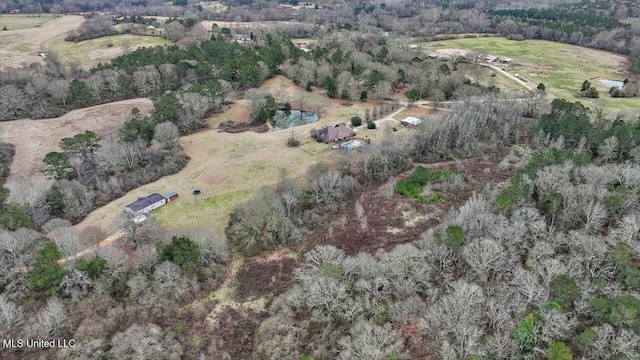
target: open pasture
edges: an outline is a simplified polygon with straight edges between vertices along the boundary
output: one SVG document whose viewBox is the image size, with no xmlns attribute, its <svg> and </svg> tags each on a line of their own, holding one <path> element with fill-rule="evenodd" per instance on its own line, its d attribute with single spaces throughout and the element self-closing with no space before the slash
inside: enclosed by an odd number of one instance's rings
<svg viewBox="0 0 640 360">
<path fill-rule="evenodd" d="M 50 41 L 47 45 L 49 52 L 56 53 L 61 61 L 66 64 L 77 63 L 84 69 L 88 69 L 100 63 L 105 63 L 116 57 L 123 55 L 127 51 L 132 51 L 141 47 L 151 47 L 172 44 L 172 42 L 162 38 L 154 36 L 144 36 L 129 34 L 120 34 L 77 42 L 69 42 L 64 40 L 64 36 L 59 37 Z"/>
<path fill-rule="evenodd" d="M 477 49 L 481 50 L 486 54 L 513 58 L 513 66 L 505 66 L 505 70 L 511 73 L 515 73 L 533 84 L 544 83 L 548 92 L 553 95 L 565 98 L 571 101 L 581 101 L 588 105 L 591 99 L 581 98 L 579 92 L 582 82 L 598 77 L 616 80 L 622 80 L 629 76 L 626 71 L 627 63 L 627 58 L 623 55 L 572 45 L 548 41 L 536 40 L 515 41 L 496 37 L 479 37 L 422 43 L 423 50 L 434 51 L 442 48 L 469 50 Z M 640 102 L 636 99 L 613 99 L 608 94 L 608 88 L 596 81 L 592 81 L 599 91 L 603 100 L 612 112 L 627 109 L 640 109 Z"/>
<path fill-rule="evenodd" d="M 78 27 L 84 20 L 83 16 L 75 15 L 65 15 L 59 17 L 50 19 L 42 24 L 38 27 L 28 27 L 19 29 L 4 31 L 0 31 L 0 68 L 12 66 L 15 67 L 25 63 L 29 64 L 33 62 L 44 62 L 43 58 L 38 53 L 47 51 L 49 41 L 61 36 Z"/>
<path fill-rule="evenodd" d="M 278 181 L 282 169 L 286 169 L 287 176 L 301 179 L 309 165 L 336 156 L 331 146 L 317 142 L 310 137 L 310 129 L 342 122 L 348 123 L 351 116 L 363 116 L 365 108 L 372 108 L 375 104 L 357 102 L 350 106 L 343 106 L 339 100 L 332 100 L 318 123 L 277 131 L 258 133 L 251 131 L 235 134 L 220 132 L 216 129 L 220 122 L 229 120 L 249 121 L 244 100 L 237 100 L 223 111 L 208 120 L 211 128 L 180 139 L 180 143 L 191 160 L 184 169 L 179 172 L 138 188 L 94 211 L 78 226 L 98 225 L 107 229 L 126 204 L 151 193 L 157 192 L 162 194 L 173 190 L 181 194 L 179 199 L 157 210 L 153 215 L 169 228 L 188 226 L 206 227 L 217 236 L 224 236 L 224 230 L 230 213 L 235 206 L 247 199 L 263 186 L 271 186 Z M 306 91 L 284 77 L 277 76 L 264 83 L 262 88 L 271 91 L 285 91 L 291 95 Z M 302 141 L 300 147 L 289 147 L 285 144 L 292 133 Z M 202 192 L 196 196 L 192 194 L 196 188 Z"/>
<path fill-rule="evenodd" d="M 2 14 L 0 17 L 0 29 L 3 31 L 23 29 L 38 27 L 53 19 L 54 19 L 54 15 L 48 14 L 31 15 L 13 14 Z"/>
</svg>

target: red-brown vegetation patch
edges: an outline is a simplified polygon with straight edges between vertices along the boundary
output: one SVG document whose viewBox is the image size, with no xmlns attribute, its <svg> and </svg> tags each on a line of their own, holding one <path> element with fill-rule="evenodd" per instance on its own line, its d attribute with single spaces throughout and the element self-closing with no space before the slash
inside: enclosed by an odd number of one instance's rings
<svg viewBox="0 0 640 360">
<path fill-rule="evenodd" d="M 263 133 L 269 130 L 268 126 L 264 124 L 260 125 L 253 125 L 249 123 L 243 122 L 227 121 L 219 124 L 219 130 L 230 133 L 238 133 L 246 131 L 255 131 L 259 133 Z"/>
<path fill-rule="evenodd" d="M 207 358 L 215 359 L 221 359 L 244 360 L 253 358 L 254 344 L 255 335 L 258 327 L 262 320 L 266 317 L 266 313 L 249 310 L 242 312 L 230 307 L 226 307 L 218 316 L 214 326 L 214 330 L 211 338 L 203 339 L 211 344 L 206 353 L 212 356 Z"/>
<path fill-rule="evenodd" d="M 271 298 L 276 296 L 286 291 L 289 287 L 292 281 L 293 270 L 298 266 L 297 261 L 289 257 L 281 257 L 274 260 L 270 260 L 264 261 L 263 258 L 259 258 L 245 261 L 236 278 L 237 288 L 235 298 L 238 301 L 248 301 L 257 299 L 264 296 Z"/>
<path fill-rule="evenodd" d="M 380 196 L 380 185 L 367 186 L 361 189 L 354 197 L 353 203 L 360 198 L 366 218 L 366 227 L 362 228 L 362 223 L 351 206 L 327 219 L 326 224 L 340 224 L 337 226 L 326 226 L 315 230 L 310 241 L 305 244 L 305 250 L 309 250 L 319 245 L 333 245 L 345 251 L 346 255 L 354 255 L 360 252 L 374 253 L 379 250 L 389 250 L 398 244 L 418 240 L 421 234 L 428 229 L 439 225 L 447 212 L 465 203 L 477 191 L 482 189 L 488 184 L 495 184 L 505 181 L 511 177 L 516 170 L 512 168 L 500 169 L 497 158 L 505 153 L 495 153 L 486 156 L 450 162 L 422 165 L 433 171 L 437 169 L 460 173 L 468 178 L 463 190 L 443 193 L 443 199 L 433 204 L 422 203 L 412 199 L 406 199 L 396 193 L 389 199 Z M 416 219 L 408 226 L 403 215 L 403 209 L 412 209 L 416 215 Z M 398 179 L 407 177 L 413 170 L 398 175 Z M 391 228 L 400 229 L 397 231 L 387 231 Z"/>
</svg>

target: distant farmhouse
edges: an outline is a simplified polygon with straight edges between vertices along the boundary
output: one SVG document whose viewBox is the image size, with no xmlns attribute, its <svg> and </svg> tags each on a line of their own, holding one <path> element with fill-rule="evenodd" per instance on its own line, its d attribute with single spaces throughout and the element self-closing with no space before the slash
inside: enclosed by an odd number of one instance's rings
<svg viewBox="0 0 640 360">
<path fill-rule="evenodd" d="M 145 197 L 140 198 L 136 201 L 132 203 L 125 206 L 125 211 L 132 214 L 137 215 L 147 214 L 173 200 L 177 199 L 179 193 L 172 191 L 164 196 L 157 193 L 151 194 Z"/>
<path fill-rule="evenodd" d="M 422 121 L 421 119 L 414 117 L 410 116 L 401 121 L 401 125 L 407 127 L 415 127 L 421 123 Z"/>
<path fill-rule="evenodd" d="M 340 125 L 333 127 L 325 127 L 321 129 L 314 132 L 313 136 L 316 140 L 327 143 L 334 142 L 346 139 L 351 138 L 355 136 L 355 132 L 350 128 L 344 125 Z"/>
<path fill-rule="evenodd" d="M 504 57 L 500 57 L 491 55 L 487 55 L 484 59 L 487 63 L 497 63 L 511 65 L 513 61 L 513 59 L 512 58 Z"/>
</svg>

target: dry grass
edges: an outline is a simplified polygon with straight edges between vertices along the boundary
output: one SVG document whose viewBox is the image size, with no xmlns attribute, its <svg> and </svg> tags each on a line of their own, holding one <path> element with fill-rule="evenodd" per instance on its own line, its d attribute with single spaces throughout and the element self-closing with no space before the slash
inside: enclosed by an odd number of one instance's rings
<svg viewBox="0 0 640 360">
<path fill-rule="evenodd" d="M 412 107 L 404 110 L 394 117 L 396 120 L 401 121 L 408 117 L 412 116 L 415 117 L 420 118 L 432 113 L 432 110 L 426 108 L 420 107 Z"/>
<path fill-rule="evenodd" d="M 219 1 L 211 1 L 209 2 L 204 2 L 203 7 L 212 9 L 214 11 L 219 12 L 223 12 L 227 10 L 228 8 L 226 5 Z"/>
<path fill-rule="evenodd" d="M 63 63 L 68 64 L 78 61 L 82 68 L 88 69 L 100 63 L 105 63 L 116 57 L 123 55 L 125 51 L 125 44 L 128 44 L 131 51 L 141 47 L 151 47 L 171 44 L 173 43 L 163 38 L 152 36 L 144 36 L 129 34 L 123 34 L 103 37 L 79 42 L 68 42 L 64 40 L 64 36 L 59 37 L 48 42 L 47 47 L 49 51 L 57 54 Z"/>
<path fill-rule="evenodd" d="M 72 111 L 58 118 L 39 120 L 24 119 L 4 122 L 0 122 L 0 141 L 15 144 L 16 153 L 11 168 L 10 176 L 7 182 L 10 189 L 13 179 L 19 178 L 42 179 L 41 167 L 42 161 L 47 152 L 58 150 L 59 139 L 72 136 L 90 129 L 102 137 L 106 137 L 116 133 L 122 123 L 133 107 L 138 107 L 144 114 L 149 113 L 151 106 L 151 101 L 147 99 L 131 99 Z"/>
<path fill-rule="evenodd" d="M 0 68 L 11 66 L 15 67 L 19 66 L 23 63 L 44 62 L 42 57 L 38 56 L 38 52 L 42 51 L 46 51 L 48 42 L 53 39 L 64 35 L 69 31 L 78 27 L 84 20 L 83 16 L 69 15 L 65 15 L 46 22 L 39 27 L 27 28 L 0 32 Z"/>
<path fill-rule="evenodd" d="M 50 20 L 54 19 L 54 16 L 50 14 L 40 14 L 35 16 L 31 15 L 14 15 L 4 14 L 0 16 L 0 29 L 4 29 L 5 27 L 9 30 L 27 29 L 41 26 Z"/>
</svg>

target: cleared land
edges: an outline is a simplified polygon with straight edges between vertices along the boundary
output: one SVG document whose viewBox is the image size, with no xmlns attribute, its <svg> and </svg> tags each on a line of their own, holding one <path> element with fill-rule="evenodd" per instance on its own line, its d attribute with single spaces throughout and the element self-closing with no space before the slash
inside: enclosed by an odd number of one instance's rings
<svg viewBox="0 0 640 360">
<path fill-rule="evenodd" d="M 395 119 L 399 121 L 401 121 L 408 117 L 416 117 L 421 118 L 430 114 L 432 114 L 435 112 L 433 110 L 428 108 L 416 106 L 412 106 L 414 107 L 407 108 L 402 111 L 393 117 Z"/>
<path fill-rule="evenodd" d="M 107 62 L 116 57 L 123 55 L 127 47 L 132 51 L 141 47 L 149 47 L 172 44 L 173 43 L 163 38 L 152 36 L 144 36 L 129 34 L 123 34 L 104 37 L 78 42 L 69 42 L 65 41 L 63 36 L 54 39 L 47 43 L 47 50 L 56 53 L 64 64 L 68 64 L 78 61 L 82 68 L 89 68 L 98 64 Z"/>
<path fill-rule="evenodd" d="M 218 12 L 222 12 L 227 10 L 228 8 L 226 5 L 219 1 L 213 1 L 209 2 L 204 2 L 202 3 L 203 7 L 208 8 L 214 11 Z"/>
<path fill-rule="evenodd" d="M 107 137 L 117 133 L 118 128 L 126 119 L 132 108 L 138 107 L 144 115 L 149 113 L 152 105 L 150 100 L 138 98 L 105 104 L 72 111 L 58 118 L 39 120 L 24 119 L 4 122 L 0 122 L 0 141 L 14 144 L 16 152 L 11 166 L 11 170 L 7 185 L 11 190 L 13 179 L 18 178 L 40 179 L 44 178 L 41 172 L 42 159 L 48 152 L 57 150 L 60 139 L 73 136 L 81 132 L 88 130 L 96 132 L 100 137 Z"/>
<path fill-rule="evenodd" d="M 40 26 L 53 19 L 54 19 L 54 16 L 50 14 L 43 14 L 34 16 L 32 15 L 7 15 L 0 15 L 0 29 L 4 29 L 6 27 L 7 30 L 12 30 L 32 28 Z"/>
<path fill-rule="evenodd" d="M 225 112 L 210 119 L 211 129 L 181 138 L 180 142 L 191 159 L 185 168 L 179 172 L 138 188 L 94 211 L 78 226 L 98 225 L 107 229 L 117 214 L 121 212 L 124 206 L 141 196 L 156 192 L 163 194 L 172 190 L 178 191 L 181 197 L 156 211 L 154 216 L 169 228 L 188 226 L 206 227 L 217 236 L 223 236 L 230 212 L 239 203 L 247 199 L 260 187 L 276 183 L 282 168 L 286 168 L 288 176 L 295 178 L 303 175 L 309 165 L 324 159 L 329 159 L 336 154 L 329 145 L 318 143 L 309 137 L 309 131 L 315 127 L 349 121 L 351 116 L 362 116 L 366 108 L 372 108 L 375 104 L 358 102 L 348 107 L 341 105 L 340 101 L 333 101 L 318 123 L 293 128 L 294 135 L 302 140 L 302 145 L 296 148 L 287 147 L 286 142 L 291 133 L 291 129 L 265 133 L 247 132 L 232 134 L 217 131 L 214 127 L 224 120 L 247 121 L 248 114 L 244 107 L 244 101 L 235 101 Z M 263 88 L 293 93 L 305 91 L 286 78 L 278 76 L 264 83 Z M 202 190 L 199 196 L 191 195 L 194 189 Z"/>
<path fill-rule="evenodd" d="M 470 38 L 422 43 L 423 50 L 434 51 L 444 48 L 469 50 L 479 49 L 490 55 L 510 57 L 514 59 L 514 65 L 506 69 L 510 72 L 519 74 L 533 84 L 544 83 L 548 92 L 558 97 L 563 97 L 572 101 L 581 101 L 587 103 L 591 100 L 579 97 L 579 92 L 582 82 L 586 79 L 592 79 L 598 77 L 616 80 L 622 80 L 630 75 L 626 74 L 627 58 L 618 54 L 572 45 L 540 40 L 513 41 L 502 38 L 490 37 L 492 38 Z M 597 87 L 608 108 L 613 111 L 625 109 L 640 109 L 640 102 L 636 99 L 614 99 L 609 96 L 607 87 L 597 82 L 591 82 Z"/>
<path fill-rule="evenodd" d="M 46 22 L 39 27 L 26 28 L 6 31 L 0 31 L 0 67 L 19 66 L 23 63 L 43 62 L 43 58 L 38 55 L 38 52 L 46 51 L 47 47 L 47 42 L 68 32 L 78 27 L 84 20 L 83 16 L 69 15 L 65 15 Z"/>
<path fill-rule="evenodd" d="M 458 69 L 462 70 L 466 75 L 474 81 L 478 81 L 482 86 L 489 86 L 493 85 L 501 89 L 501 92 L 505 93 L 520 92 L 524 90 L 524 88 L 510 79 L 500 75 L 490 68 L 483 66 L 477 66 L 474 69 L 472 64 L 462 64 L 458 65 Z"/>
</svg>

